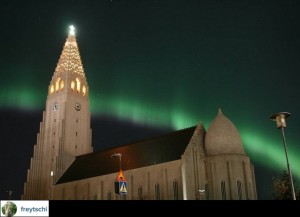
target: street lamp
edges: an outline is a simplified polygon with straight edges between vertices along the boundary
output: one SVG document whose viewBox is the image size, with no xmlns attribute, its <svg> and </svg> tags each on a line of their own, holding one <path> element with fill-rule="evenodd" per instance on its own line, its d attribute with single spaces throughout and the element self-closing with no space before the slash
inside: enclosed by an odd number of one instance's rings
<svg viewBox="0 0 300 217">
<path fill-rule="evenodd" d="M 116 178 L 114 183 L 115 187 L 115 193 L 121 195 L 121 198 L 123 194 L 127 194 L 127 183 L 121 167 L 121 158 L 122 154 L 120 153 L 115 153 L 111 155 L 111 158 L 116 157 L 120 158 L 119 159 L 119 172 Z"/>
<path fill-rule="evenodd" d="M 9 190 L 7 190 L 9 200 L 10 200 L 12 195 L 13 191 Z"/>
<path fill-rule="evenodd" d="M 283 142 L 285 153 L 287 164 L 288 172 L 291 185 L 291 191 L 293 200 L 296 200 L 295 192 L 294 187 L 292 175 L 291 170 L 289 164 L 288 155 L 287 150 L 285 137 L 284 128 L 286 128 L 286 120 L 290 115 L 290 113 L 286 112 L 279 112 L 279 113 L 271 115 L 270 118 L 271 120 L 276 121 L 278 130 L 279 129 L 281 129 L 282 132 Z"/>
<path fill-rule="evenodd" d="M 119 157 L 119 169 L 121 172 L 121 158 L 122 154 L 120 153 L 115 153 L 111 155 L 111 158 L 115 157 Z"/>
</svg>

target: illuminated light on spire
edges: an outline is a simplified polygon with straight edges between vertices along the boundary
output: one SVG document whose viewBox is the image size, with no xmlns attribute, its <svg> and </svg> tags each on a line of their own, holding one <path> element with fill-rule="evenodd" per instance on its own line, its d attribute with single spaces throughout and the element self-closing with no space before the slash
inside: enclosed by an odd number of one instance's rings
<svg viewBox="0 0 300 217">
<path fill-rule="evenodd" d="M 70 31 L 69 32 L 70 35 L 75 36 L 75 28 L 72 24 L 71 26 L 69 26 Z"/>
<path fill-rule="evenodd" d="M 78 47 L 76 40 L 75 33 L 75 28 L 73 25 L 69 25 L 69 33 L 66 41 L 64 45 L 63 50 L 60 56 L 60 58 L 55 70 L 55 73 L 62 73 L 69 72 L 78 74 L 84 77 L 85 76 Z M 75 89 L 75 84 L 74 87 L 72 85 L 72 89 Z M 81 84 L 80 89 L 80 91 L 82 86 Z M 59 87 L 62 88 L 64 87 Z"/>
</svg>

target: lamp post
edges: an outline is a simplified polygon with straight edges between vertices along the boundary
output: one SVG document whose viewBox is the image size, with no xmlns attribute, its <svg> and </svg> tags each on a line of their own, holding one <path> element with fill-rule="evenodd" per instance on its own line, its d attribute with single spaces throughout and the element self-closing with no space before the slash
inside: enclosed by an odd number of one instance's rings
<svg viewBox="0 0 300 217">
<path fill-rule="evenodd" d="M 285 137 L 284 128 L 286 128 L 286 120 L 290 115 L 290 113 L 286 112 L 279 112 L 279 113 L 271 115 L 270 118 L 271 120 L 276 121 L 278 130 L 279 129 L 281 129 L 283 139 L 283 143 L 285 152 L 286 159 L 288 172 L 291 186 L 292 199 L 295 200 L 296 200 L 296 198 L 295 193 L 293 180 L 291 171 L 289 163 L 287 149 L 286 145 L 286 141 Z"/>
<path fill-rule="evenodd" d="M 115 180 L 115 193 L 120 195 L 121 198 L 125 199 L 125 195 L 123 198 L 123 194 L 127 194 L 127 183 L 124 175 L 122 170 L 121 163 L 121 158 L 122 154 L 120 153 L 115 153 L 111 155 L 111 158 L 116 157 L 120 158 L 119 159 L 119 172 Z"/>
<path fill-rule="evenodd" d="M 9 190 L 7 191 L 9 200 L 11 200 L 11 198 L 13 191 Z"/>
<path fill-rule="evenodd" d="M 116 157 L 120 158 L 119 159 L 119 169 L 121 172 L 121 158 L 122 154 L 120 153 L 115 153 L 111 155 L 111 158 Z"/>
</svg>

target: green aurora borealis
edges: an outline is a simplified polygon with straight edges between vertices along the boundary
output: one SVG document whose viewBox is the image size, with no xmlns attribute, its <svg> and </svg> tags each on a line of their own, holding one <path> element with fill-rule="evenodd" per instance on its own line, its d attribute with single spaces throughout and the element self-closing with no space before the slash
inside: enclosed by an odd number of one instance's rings
<svg viewBox="0 0 300 217">
<path fill-rule="evenodd" d="M 138 124 L 140 123 L 157 127 L 170 127 L 177 130 L 196 125 L 200 120 L 204 125 L 208 129 L 210 123 L 216 114 L 217 108 L 201 116 L 196 110 L 194 113 L 187 112 L 189 108 L 186 109 L 174 106 L 169 106 L 173 109 L 166 109 L 165 106 L 149 102 L 145 99 L 144 101 L 124 98 L 116 96 L 104 97 L 93 94 L 92 89 L 90 95 L 91 107 L 91 111 L 94 116 L 101 115 L 107 115 L 115 117 L 122 120 L 128 120 Z M 229 117 L 238 128 L 240 132 L 246 151 L 255 163 L 263 164 L 271 169 L 286 168 L 286 160 L 284 155 L 280 131 L 276 131 L 275 123 L 269 123 L 266 116 L 265 126 L 269 126 L 270 130 L 264 131 L 263 127 L 253 130 L 251 126 L 256 126 L 252 119 L 246 120 L 240 122 L 238 116 L 236 119 Z M 28 87 L 23 89 L 18 89 L 18 92 L 12 92 L 6 93 L 6 96 L 1 96 L 2 99 L 6 98 L 8 100 L 0 106 L 2 107 L 17 107 L 28 110 L 37 109 L 43 109 L 44 100 L 47 93 L 42 94 L 42 92 L 32 90 Z M 296 154 L 300 152 L 300 148 L 296 148 L 297 141 L 292 141 L 287 132 L 287 140 L 290 164 L 294 168 L 300 168 L 300 161 Z M 300 170 L 294 169 L 293 173 L 295 177 L 300 178 Z M 1 91 L 2 95 L 6 91 Z M 226 116 L 227 112 L 223 111 Z M 276 133 L 279 135 L 271 135 Z M 268 132 L 269 137 L 266 136 Z"/>
<path fill-rule="evenodd" d="M 0 110 L 11 109 L 33 112 L 45 110 L 45 103 L 49 84 L 67 36 L 68 26 L 72 23 L 76 28 L 77 41 L 89 87 L 90 107 L 93 118 L 107 116 L 139 125 L 146 125 L 155 128 L 167 128 L 176 130 L 196 125 L 200 120 L 207 130 L 220 108 L 239 130 L 247 153 L 256 167 L 262 166 L 278 173 L 287 168 L 280 130 L 276 129 L 276 124 L 268 119 L 271 114 L 283 111 L 291 112 L 291 116 L 287 121 L 286 138 L 291 170 L 298 184 L 300 179 L 300 135 L 300 103 L 299 99 L 300 43 L 300 3 L 291 0 L 279 1 L 251 1 L 247 3 L 240 1 L 204 1 L 190 0 L 186 1 L 174 0 L 156 1 L 120 0 L 94 1 L 88 4 L 83 1 L 56 1 L 43 2 L 30 0 L 25 2 L 9 1 L 3 3 L 0 9 L 0 21 L 2 29 L 0 44 L 1 63 Z M 6 132 L 6 123 L 2 123 L 2 131 Z M 32 138 L 36 136 L 36 129 L 32 129 Z M 93 129 L 93 134 L 102 134 Z"/>
</svg>

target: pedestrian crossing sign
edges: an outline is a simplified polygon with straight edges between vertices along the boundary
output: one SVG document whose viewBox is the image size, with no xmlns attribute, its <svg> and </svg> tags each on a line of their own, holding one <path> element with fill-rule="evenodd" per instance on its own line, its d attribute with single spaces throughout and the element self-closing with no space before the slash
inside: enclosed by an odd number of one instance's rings
<svg viewBox="0 0 300 217">
<path fill-rule="evenodd" d="M 119 181 L 119 193 L 122 194 L 127 194 L 127 182 L 125 181 Z"/>
</svg>

